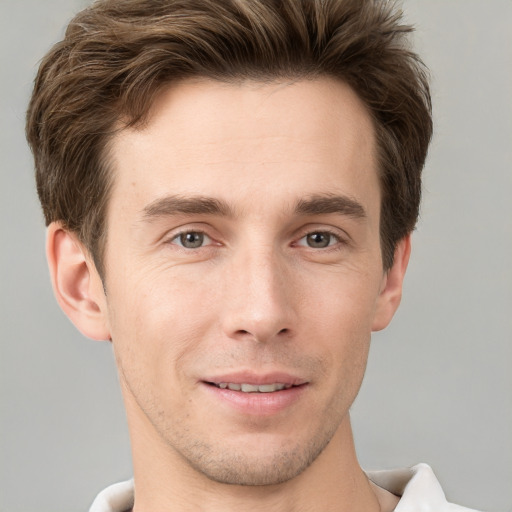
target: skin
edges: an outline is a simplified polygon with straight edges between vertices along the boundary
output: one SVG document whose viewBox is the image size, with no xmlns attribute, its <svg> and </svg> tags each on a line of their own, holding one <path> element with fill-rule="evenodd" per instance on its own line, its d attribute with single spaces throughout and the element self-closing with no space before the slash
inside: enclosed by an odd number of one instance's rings
<svg viewBox="0 0 512 512">
<path fill-rule="evenodd" d="M 312 81 L 226 84 L 204 80 L 187 81 L 170 86 L 157 99 L 144 128 L 123 130 L 114 140 L 111 151 L 114 185 L 107 218 L 108 236 L 105 255 L 106 279 L 102 284 L 89 254 L 74 237 L 55 222 L 48 230 L 48 258 L 56 295 L 64 311 L 87 337 L 113 340 L 132 441 L 136 500 L 134 510 L 271 511 L 376 511 L 393 509 L 398 499 L 369 483 L 356 459 L 348 412 L 363 379 L 372 331 L 386 327 L 398 307 L 410 250 L 409 236 L 398 244 L 392 269 L 383 270 L 379 232 L 380 197 L 373 126 L 369 114 L 354 92 L 342 82 L 324 78 Z M 271 414 L 244 413 L 219 398 L 205 380 L 236 371 L 264 374 L 283 371 L 305 382 L 295 402 Z M 205 209 L 205 199 L 223 206 L 218 212 Z M 332 208 L 333 197 L 341 198 L 344 208 Z M 187 235 L 198 247 L 187 246 Z M 310 208 L 297 208 L 306 201 Z"/>
</svg>

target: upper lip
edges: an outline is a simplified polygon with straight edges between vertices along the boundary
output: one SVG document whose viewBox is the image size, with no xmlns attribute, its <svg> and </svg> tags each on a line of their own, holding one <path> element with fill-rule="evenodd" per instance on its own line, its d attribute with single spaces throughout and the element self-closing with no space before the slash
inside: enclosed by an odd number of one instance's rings
<svg viewBox="0 0 512 512">
<path fill-rule="evenodd" d="M 218 384 L 223 383 L 243 384 L 262 385 L 278 383 L 288 385 L 296 386 L 304 384 L 308 382 L 306 379 L 284 372 L 258 373 L 243 371 L 212 376 L 202 379 L 205 382 Z"/>
</svg>

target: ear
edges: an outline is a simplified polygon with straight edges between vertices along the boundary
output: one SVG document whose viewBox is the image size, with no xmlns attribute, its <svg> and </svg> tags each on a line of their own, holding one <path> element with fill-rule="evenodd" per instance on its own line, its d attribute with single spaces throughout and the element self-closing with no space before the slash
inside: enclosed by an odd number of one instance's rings
<svg viewBox="0 0 512 512">
<path fill-rule="evenodd" d="M 103 284 L 89 253 L 75 235 L 67 230 L 57 221 L 48 226 L 46 251 L 53 289 L 58 302 L 63 311 L 82 334 L 95 340 L 105 340 L 110 339 L 106 301 Z"/>
<path fill-rule="evenodd" d="M 399 306 L 401 300 L 403 283 L 411 251 L 411 236 L 410 234 L 399 241 L 395 250 L 393 265 L 385 274 L 383 278 L 380 294 L 377 300 L 377 305 L 372 328 L 373 331 L 378 331 L 384 329 L 390 322 Z"/>
</svg>

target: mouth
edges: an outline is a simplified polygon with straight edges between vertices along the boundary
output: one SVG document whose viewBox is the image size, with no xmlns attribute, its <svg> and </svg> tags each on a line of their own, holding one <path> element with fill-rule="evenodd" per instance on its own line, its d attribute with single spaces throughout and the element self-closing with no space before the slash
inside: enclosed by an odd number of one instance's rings
<svg viewBox="0 0 512 512">
<path fill-rule="evenodd" d="M 276 392 L 290 389 L 295 386 L 292 384 L 279 383 L 261 384 L 261 385 L 246 383 L 239 383 L 221 382 L 217 383 L 213 382 L 206 382 L 210 385 L 216 387 L 220 389 L 228 389 L 234 391 L 239 391 L 243 393 L 272 393 Z"/>
<path fill-rule="evenodd" d="M 234 374 L 227 374 L 220 376 L 212 377 L 202 380 L 203 388 L 208 391 L 208 395 L 220 405 L 223 411 L 225 406 L 230 410 L 234 410 L 245 415 L 267 417 L 281 412 L 291 407 L 303 397 L 308 395 L 309 381 L 284 373 L 277 372 L 272 374 L 260 375 L 249 372 L 241 372 Z"/>
</svg>

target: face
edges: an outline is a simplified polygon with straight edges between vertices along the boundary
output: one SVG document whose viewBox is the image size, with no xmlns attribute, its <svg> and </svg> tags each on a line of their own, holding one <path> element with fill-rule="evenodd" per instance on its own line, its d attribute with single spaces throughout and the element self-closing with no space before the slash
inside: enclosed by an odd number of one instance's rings
<svg viewBox="0 0 512 512">
<path fill-rule="evenodd" d="M 114 141 L 112 152 L 115 184 L 109 206 L 106 256 L 107 324 L 112 337 L 130 424 L 137 424 L 162 453 L 216 481 L 245 484 L 267 484 L 285 481 L 305 470 L 340 431 L 359 388 L 365 369 L 371 330 L 389 321 L 382 305 L 386 278 L 382 266 L 379 232 L 380 198 L 372 123 L 363 105 L 349 87 L 331 79 L 290 83 L 228 85 L 209 81 L 184 82 L 170 87 L 156 100 L 147 127 L 123 131 Z"/>
</svg>

